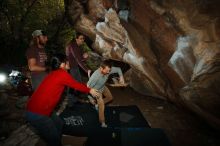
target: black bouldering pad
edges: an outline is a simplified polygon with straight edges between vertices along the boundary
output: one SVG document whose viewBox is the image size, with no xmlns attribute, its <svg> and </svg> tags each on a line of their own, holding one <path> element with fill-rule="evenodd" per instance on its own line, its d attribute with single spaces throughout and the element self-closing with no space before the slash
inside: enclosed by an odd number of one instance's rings
<svg viewBox="0 0 220 146">
<path fill-rule="evenodd" d="M 63 119 L 64 123 L 63 133 L 68 135 L 77 136 L 87 136 L 95 133 L 93 132 L 100 129 L 100 124 L 98 118 L 98 113 L 95 109 L 91 104 L 76 104 L 73 108 L 64 110 L 64 112 L 59 116 Z M 140 111 L 137 106 L 133 105 L 129 106 L 106 106 L 105 110 L 105 114 L 106 122 L 109 128 L 117 129 L 124 128 L 150 128 L 150 127 L 144 117 Z"/>
<path fill-rule="evenodd" d="M 91 129 L 100 127 L 99 121 L 98 118 L 98 114 L 96 110 L 89 104 L 75 104 L 73 108 L 69 108 L 64 110 L 62 114 L 60 116 L 61 118 L 64 122 L 63 130 L 63 134 L 65 134 L 75 136 L 87 136 L 90 132 L 91 134 Z"/>
<path fill-rule="evenodd" d="M 171 145 L 166 135 L 162 129 L 156 128 L 122 128 L 118 129 L 108 128 L 104 128 L 106 129 L 97 130 L 94 134 L 89 136 L 85 144 L 85 146 L 171 146 Z"/>
<path fill-rule="evenodd" d="M 118 128 L 129 128 L 136 127 L 134 128 L 142 127 L 146 127 L 150 128 L 149 124 L 148 123 L 137 106 L 133 105 L 129 105 L 131 106 L 112 106 L 106 107 L 105 114 L 106 120 L 109 127 Z"/>
</svg>

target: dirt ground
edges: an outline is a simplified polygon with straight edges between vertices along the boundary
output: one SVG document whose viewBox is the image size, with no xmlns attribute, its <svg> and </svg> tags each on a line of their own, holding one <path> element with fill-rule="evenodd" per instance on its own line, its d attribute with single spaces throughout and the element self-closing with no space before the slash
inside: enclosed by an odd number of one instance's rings
<svg viewBox="0 0 220 146">
<path fill-rule="evenodd" d="M 185 109 L 176 106 L 168 102 L 139 94 L 129 87 L 125 88 L 118 88 L 110 87 L 110 91 L 111 90 L 114 97 L 114 101 L 109 105 L 137 105 L 141 111 L 147 121 L 148 121 L 152 128 L 161 128 L 164 130 L 172 145 L 173 146 L 220 146 L 220 136 L 219 131 L 216 131 L 210 127 L 195 115 L 189 111 Z M 82 146 L 87 138 L 83 137 L 74 137 L 64 136 L 63 140 L 65 144 L 71 144 L 75 146 Z"/>
<path fill-rule="evenodd" d="M 165 101 L 158 99 L 150 97 L 145 96 L 137 93 L 133 89 L 128 87 L 126 88 L 119 88 L 109 87 L 114 97 L 114 101 L 108 106 L 115 105 L 119 105 L 123 106 L 128 105 L 137 105 L 148 122 L 152 128 L 162 128 L 171 142 L 172 146 L 220 146 L 220 136 L 219 131 L 216 131 L 210 127 L 195 115 L 189 111 L 180 107 L 175 106 L 175 105 Z M 84 142 L 87 141 L 85 137 L 64 136 L 63 139 L 64 144 L 71 144 L 75 146 L 83 146 Z"/>
</svg>

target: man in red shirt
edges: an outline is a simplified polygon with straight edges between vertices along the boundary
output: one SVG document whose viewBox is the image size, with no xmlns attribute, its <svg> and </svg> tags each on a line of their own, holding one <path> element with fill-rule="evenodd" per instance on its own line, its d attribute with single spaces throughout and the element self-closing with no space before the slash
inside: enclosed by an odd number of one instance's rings
<svg viewBox="0 0 220 146">
<path fill-rule="evenodd" d="M 66 85 L 67 86 L 73 88 L 77 90 L 85 93 L 89 93 L 92 95 L 97 97 L 99 94 L 97 90 L 89 88 L 85 85 L 78 82 L 72 78 L 70 74 L 65 70 L 66 64 L 65 55 L 59 54 L 52 58 L 51 62 L 51 66 L 53 71 L 47 75 L 37 89 L 32 95 L 29 100 L 27 104 L 26 118 L 29 123 L 35 128 L 42 139 L 44 139 L 47 144 L 51 146 L 61 146 L 62 130 L 63 121 L 55 114 L 53 114 L 53 111 L 56 106 L 60 100 L 61 96 L 62 93 Z"/>
</svg>

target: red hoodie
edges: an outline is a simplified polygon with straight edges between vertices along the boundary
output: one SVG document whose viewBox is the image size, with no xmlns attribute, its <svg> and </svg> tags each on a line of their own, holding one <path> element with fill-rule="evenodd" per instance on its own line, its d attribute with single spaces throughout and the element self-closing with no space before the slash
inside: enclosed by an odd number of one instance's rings
<svg viewBox="0 0 220 146">
<path fill-rule="evenodd" d="M 79 83 L 72 78 L 71 75 L 64 70 L 63 69 L 60 69 L 53 71 L 45 77 L 41 84 L 39 86 L 30 98 L 27 104 L 27 111 L 28 111 L 42 115 L 50 116 L 50 115 L 56 106 L 60 99 L 65 86 L 68 86 L 75 89 L 85 93 L 89 93 L 90 89 L 86 85 Z"/>
</svg>

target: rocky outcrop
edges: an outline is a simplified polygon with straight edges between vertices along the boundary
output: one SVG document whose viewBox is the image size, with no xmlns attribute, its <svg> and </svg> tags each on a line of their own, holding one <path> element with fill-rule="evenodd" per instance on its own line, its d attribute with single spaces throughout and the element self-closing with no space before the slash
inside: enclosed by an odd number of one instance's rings
<svg viewBox="0 0 220 146">
<path fill-rule="evenodd" d="M 220 40 L 220 36 L 218 36 L 218 28 L 219 22 L 216 20 L 219 18 L 220 14 L 218 9 L 215 9 L 215 5 L 219 5 L 219 1 L 214 1 L 210 2 L 206 1 L 202 1 L 199 3 L 186 1 L 184 2 L 179 2 L 172 7 L 172 3 L 164 4 L 164 8 L 165 6 L 176 20 L 178 25 L 184 32 L 184 36 L 178 36 L 176 44 L 177 45 L 176 49 L 169 62 L 169 65 L 176 71 L 178 75 L 185 82 L 185 86 L 181 88 L 179 94 L 181 99 L 186 106 L 193 111 L 198 114 L 215 127 L 220 127 L 220 110 L 219 105 L 220 101 L 218 87 L 220 83 L 219 72 L 219 66 Z M 177 6 L 183 4 L 183 8 L 179 10 Z M 210 9 L 205 9 L 204 8 L 204 4 L 208 8 L 208 5 Z"/>
<path fill-rule="evenodd" d="M 220 127 L 220 103 L 218 87 L 220 84 L 219 72 L 220 44 L 220 18 L 220 12 L 218 8 L 220 2 L 216 0 L 211 1 L 205 0 L 198 1 L 194 0 L 158 1 L 160 0 L 140 0 L 136 1 L 128 0 L 125 7 L 116 5 L 117 11 L 113 9 L 105 10 L 102 4 L 102 0 L 91 0 L 87 2 L 87 14 L 82 12 L 79 19 L 74 23 L 76 29 L 88 35 L 94 42 L 93 46 L 96 51 L 100 53 L 103 57 L 118 60 L 127 63 L 131 66 L 130 74 L 130 86 L 141 93 L 164 99 L 168 99 L 172 102 L 184 105 L 205 119 L 215 127 Z M 123 5 L 123 0 L 118 0 L 119 4 Z"/>
<path fill-rule="evenodd" d="M 34 133 L 32 129 L 27 125 L 24 125 L 22 126 L 16 130 L 11 133 L 9 138 L 4 142 L 3 146 L 35 146 L 38 142 L 40 138 L 39 137 L 39 136 Z"/>
</svg>

